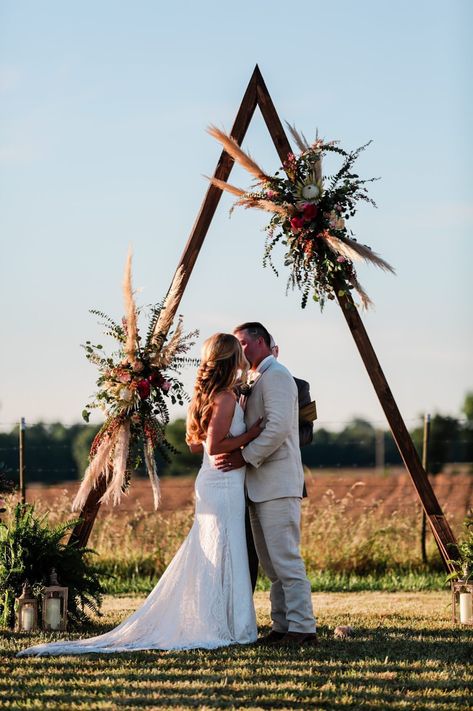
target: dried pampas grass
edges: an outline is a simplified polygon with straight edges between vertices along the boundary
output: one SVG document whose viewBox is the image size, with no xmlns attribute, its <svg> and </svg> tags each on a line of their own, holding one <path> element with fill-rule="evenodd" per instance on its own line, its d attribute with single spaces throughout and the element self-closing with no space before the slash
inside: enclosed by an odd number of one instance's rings
<svg viewBox="0 0 473 711">
<path fill-rule="evenodd" d="M 149 439 L 144 444 L 144 452 L 145 464 L 152 488 L 154 504 L 155 509 L 157 510 L 159 506 L 161 498 L 159 477 L 158 477 L 152 441 L 151 443 Z"/>
<path fill-rule="evenodd" d="M 257 208 L 269 212 L 278 213 L 286 217 L 291 216 L 295 211 L 295 207 L 287 203 L 287 204 L 283 206 L 266 199 L 260 199 L 249 196 L 245 196 L 235 203 L 242 206 L 247 209 L 250 208 Z"/>
<path fill-rule="evenodd" d="M 211 184 L 220 189 L 228 192 L 239 197 L 244 195 L 246 191 L 230 184 L 225 181 L 220 180 L 214 177 L 210 179 L 208 176 L 204 176 L 211 182 Z"/>
<path fill-rule="evenodd" d="M 231 157 L 251 174 L 260 181 L 266 181 L 270 179 L 268 175 L 256 164 L 250 156 L 241 149 L 233 138 L 216 127 L 212 125 L 207 128 L 207 132 L 218 141 L 221 143 L 225 150 Z"/>
<path fill-rule="evenodd" d="M 124 348 L 126 358 L 130 364 L 134 364 L 136 360 L 137 326 L 137 318 L 136 307 L 133 294 L 131 274 L 132 264 L 132 253 L 130 248 L 128 254 L 125 269 L 123 284 L 123 288 L 125 311 L 125 317 L 127 330 L 125 347 Z"/>
<path fill-rule="evenodd" d="M 176 272 L 174 278 L 165 300 L 153 333 L 152 342 L 157 344 L 158 348 L 162 345 L 170 329 L 182 296 L 182 286 L 185 274 L 184 266 L 182 264 Z"/>
<path fill-rule="evenodd" d="M 290 132 L 296 144 L 301 152 L 302 153 L 309 150 L 310 146 L 307 140 L 303 134 L 298 132 L 296 128 L 288 122 L 286 121 L 286 125 Z"/>
<path fill-rule="evenodd" d="M 112 473 L 111 480 L 105 493 L 101 499 L 101 503 L 108 503 L 111 499 L 114 506 L 120 503 L 124 487 L 126 475 L 126 468 L 129 451 L 130 431 L 130 422 L 125 422 L 118 430 L 113 451 Z"/>
<path fill-rule="evenodd" d="M 335 252 L 353 261 L 363 260 L 376 266 L 384 271 L 388 271 L 395 274 L 394 268 L 377 254 L 368 247 L 345 237 L 338 237 L 328 234 L 324 238 L 329 247 Z"/>
<path fill-rule="evenodd" d="M 97 450 L 85 472 L 82 482 L 72 504 L 72 511 L 80 511 L 84 506 L 91 491 L 98 486 L 101 475 L 108 479 L 111 469 L 110 457 L 116 441 L 116 433 L 112 434 L 105 434 L 102 442 Z"/>
</svg>

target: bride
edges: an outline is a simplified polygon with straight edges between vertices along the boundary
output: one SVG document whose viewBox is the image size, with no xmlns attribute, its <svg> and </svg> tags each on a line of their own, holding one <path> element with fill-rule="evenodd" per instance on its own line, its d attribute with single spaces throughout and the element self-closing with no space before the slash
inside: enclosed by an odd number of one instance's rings
<svg viewBox="0 0 473 711">
<path fill-rule="evenodd" d="M 142 606 L 113 630 L 99 636 L 73 641 L 62 641 L 34 646 L 20 652 L 17 656 L 127 652 L 135 650 L 154 649 L 166 650 L 200 648 L 211 649 L 232 644 L 249 644 L 257 639 L 257 631 L 248 564 L 245 531 L 244 467 L 224 473 L 214 467 L 211 456 L 236 450 L 258 436 L 263 429 L 259 420 L 246 432 L 242 410 L 234 393 L 239 371 L 247 367 L 239 341 L 233 335 L 217 333 L 205 341 L 187 421 L 186 440 L 193 452 L 203 451 L 203 461 L 195 483 L 196 506 L 194 523 L 188 535 L 163 575 Z"/>
</svg>

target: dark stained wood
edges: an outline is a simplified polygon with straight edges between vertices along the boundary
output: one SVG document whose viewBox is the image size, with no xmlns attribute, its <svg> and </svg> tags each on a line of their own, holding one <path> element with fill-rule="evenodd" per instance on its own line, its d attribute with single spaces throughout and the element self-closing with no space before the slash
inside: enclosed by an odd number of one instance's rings
<svg viewBox="0 0 473 711">
<path fill-rule="evenodd" d="M 445 565 L 447 569 L 451 570 L 451 565 L 447 561 L 455 556 L 455 549 L 451 547 L 455 542 L 455 538 L 439 504 L 396 403 L 369 338 L 357 308 L 354 303 L 351 295 L 337 295 L 338 301 L 385 414 L 398 449 L 425 511 Z"/>
<path fill-rule="evenodd" d="M 387 382 L 358 311 L 350 295 L 336 296 L 385 414 L 397 446 L 426 514 L 445 566 L 449 570 L 453 569 L 448 560 L 456 557 L 454 536 L 431 486 Z M 282 164 L 292 150 L 260 71 L 256 65 L 230 133 L 240 146 L 258 104 Z M 210 184 L 174 276 L 172 284 L 183 268 L 184 272 L 181 288 L 181 299 L 221 196 L 221 190 Z M 105 483 L 101 481 L 98 489 L 92 491 L 81 514 L 83 521 L 72 533 L 71 539 L 82 545 L 86 545 L 100 505 L 99 500 L 105 490 Z M 213 176 L 222 180 L 227 180 L 235 161 L 223 150 Z M 177 312 L 178 302 L 174 308 Z"/>
<path fill-rule="evenodd" d="M 100 500 L 107 488 L 105 477 L 99 479 L 97 487 L 93 489 L 79 515 L 81 520 L 74 528 L 71 533 L 68 544 L 75 544 L 81 547 L 85 547 L 89 539 L 97 515 L 100 507 Z"/>
<path fill-rule="evenodd" d="M 210 184 L 173 278 L 170 288 L 183 269 L 183 275 L 180 290 L 182 297 L 222 194 L 221 190 Z M 257 103 L 257 87 L 261 77 L 258 67 L 256 66 L 245 92 L 231 131 L 232 137 L 241 145 L 254 113 Z M 100 507 L 100 499 L 106 489 L 105 484 L 101 477 L 98 487 L 91 491 L 83 508 L 79 514 L 81 521 L 73 530 L 70 537 L 70 542 L 77 542 L 81 547 L 86 545 L 93 527 L 94 522 Z M 221 180 L 227 181 L 235 161 L 223 150 L 217 163 L 214 176 Z M 180 299 L 175 303 L 174 316 L 180 303 Z"/>
</svg>

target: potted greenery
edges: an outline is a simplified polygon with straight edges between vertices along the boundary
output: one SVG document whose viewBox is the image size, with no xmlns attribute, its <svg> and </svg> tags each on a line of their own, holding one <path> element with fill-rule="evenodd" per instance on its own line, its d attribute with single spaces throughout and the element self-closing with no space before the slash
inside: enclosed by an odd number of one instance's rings
<svg viewBox="0 0 473 711">
<path fill-rule="evenodd" d="M 20 595 L 24 581 L 28 581 L 35 596 L 39 596 L 44 586 L 48 582 L 52 569 L 56 570 L 61 582 L 69 588 L 68 617 L 72 624 L 85 623 L 88 619 L 85 608 L 96 614 L 100 614 L 102 591 L 98 570 L 89 562 L 89 556 L 93 551 L 64 543 L 65 534 L 79 522 L 74 520 L 53 526 L 48 525 L 47 514 L 40 516 L 36 514 L 33 505 L 18 503 L 7 514 L 6 520 L 0 521 L 0 625 L 12 627 L 14 619 L 14 609 L 15 599 Z"/>
<path fill-rule="evenodd" d="M 470 582 L 473 576 L 473 516 L 469 515 L 465 520 L 464 525 L 464 533 L 459 543 L 455 545 L 456 550 L 458 554 L 458 558 L 449 561 L 454 569 L 448 576 L 446 580 L 451 583 L 453 607 L 453 621 L 457 622 L 457 603 L 459 607 L 459 620 L 461 624 L 469 624 L 473 625 L 473 583 Z"/>
</svg>

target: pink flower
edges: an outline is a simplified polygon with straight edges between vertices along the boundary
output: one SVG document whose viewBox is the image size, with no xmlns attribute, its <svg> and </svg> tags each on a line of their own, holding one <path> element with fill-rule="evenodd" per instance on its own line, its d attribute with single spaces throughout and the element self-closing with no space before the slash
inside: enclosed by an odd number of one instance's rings
<svg viewBox="0 0 473 711">
<path fill-rule="evenodd" d="M 298 217 L 293 217 L 290 222 L 292 228 L 295 230 L 301 229 L 304 225 L 304 221 L 302 218 Z"/>
<path fill-rule="evenodd" d="M 163 379 L 162 383 L 160 385 L 161 390 L 165 393 L 168 393 L 171 387 L 171 382 L 168 381 Z"/>
<path fill-rule="evenodd" d="M 270 199 L 274 198 L 274 197 L 278 194 L 271 190 L 268 190 L 266 193 L 267 198 Z"/>
<path fill-rule="evenodd" d="M 149 397 L 151 389 L 151 387 L 150 382 L 146 379 L 142 379 L 144 380 L 140 380 L 137 384 L 137 389 L 141 399 L 145 400 Z"/>
<path fill-rule="evenodd" d="M 303 212 L 304 220 L 306 221 L 310 221 L 314 219 L 316 217 L 318 210 L 317 206 L 312 203 L 306 203 L 303 208 Z"/>
<path fill-rule="evenodd" d="M 131 374 L 129 372 L 123 371 L 119 371 L 117 376 L 117 380 L 121 383 L 126 383 L 130 382 L 131 378 Z"/>
<path fill-rule="evenodd" d="M 346 258 L 343 256 L 338 256 L 336 261 L 339 263 L 343 263 L 346 262 Z"/>
</svg>

